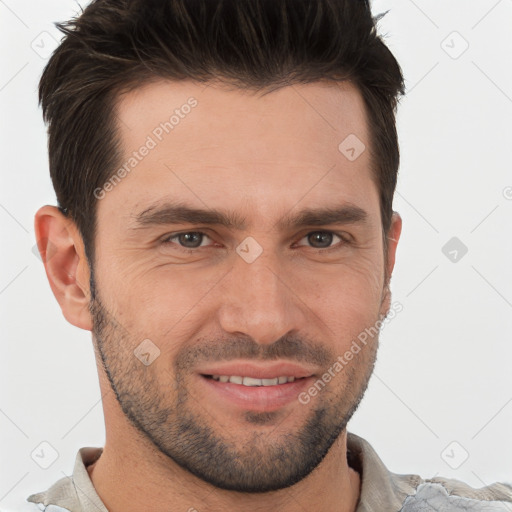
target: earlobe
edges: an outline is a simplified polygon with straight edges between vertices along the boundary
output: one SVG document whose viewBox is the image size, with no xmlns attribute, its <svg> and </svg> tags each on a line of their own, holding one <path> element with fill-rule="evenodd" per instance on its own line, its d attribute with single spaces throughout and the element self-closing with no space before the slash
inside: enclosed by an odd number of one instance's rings
<svg viewBox="0 0 512 512">
<path fill-rule="evenodd" d="M 71 324 L 86 330 L 92 330 L 92 321 L 89 309 L 89 301 L 90 297 L 89 282 L 90 272 L 81 236 L 74 222 L 61 213 L 59 209 L 53 206 L 44 206 L 36 212 L 34 226 L 38 247 L 50 286 L 60 306 L 64 316 Z"/>
</svg>

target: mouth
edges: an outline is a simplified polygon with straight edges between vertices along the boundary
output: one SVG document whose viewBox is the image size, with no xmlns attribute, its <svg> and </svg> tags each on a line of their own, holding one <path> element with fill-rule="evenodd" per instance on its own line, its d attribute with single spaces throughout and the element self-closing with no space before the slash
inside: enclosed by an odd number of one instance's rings
<svg viewBox="0 0 512 512">
<path fill-rule="evenodd" d="M 252 387 L 257 386 L 270 386 L 281 385 L 305 378 L 303 377 L 296 378 L 295 376 L 282 376 L 271 378 L 262 378 L 262 379 L 246 376 L 232 375 L 234 376 L 222 375 L 203 375 L 203 377 L 212 379 L 216 381 L 225 383 L 229 382 L 240 385 Z"/>
<path fill-rule="evenodd" d="M 261 412 L 271 412 L 295 404 L 299 406 L 298 395 L 314 382 L 314 374 L 311 368 L 285 362 L 262 365 L 251 362 L 221 363 L 213 367 L 202 369 L 198 372 L 199 382 L 202 394 L 210 404 L 214 404 L 222 409 Z"/>
</svg>

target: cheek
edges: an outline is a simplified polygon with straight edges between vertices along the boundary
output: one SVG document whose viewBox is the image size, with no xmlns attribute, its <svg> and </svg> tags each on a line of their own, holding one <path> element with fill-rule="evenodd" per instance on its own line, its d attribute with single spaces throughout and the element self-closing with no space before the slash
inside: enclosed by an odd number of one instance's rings
<svg viewBox="0 0 512 512">
<path fill-rule="evenodd" d="M 159 346 L 169 346 L 168 339 L 188 339 L 194 329 L 200 328 L 200 323 L 207 319 L 203 313 L 210 294 L 221 280 L 227 270 L 214 266 L 192 269 L 184 265 L 151 265 L 151 262 L 141 259 L 134 263 L 125 263 L 120 257 L 113 266 L 105 266 L 98 278 L 100 292 L 104 303 L 109 304 L 117 319 L 131 334 L 134 339 L 151 339 Z M 172 344 L 169 349 L 173 351 Z"/>
<path fill-rule="evenodd" d="M 383 265 L 378 264 L 378 258 L 361 256 L 356 263 L 329 270 L 329 272 L 317 273 L 313 279 L 299 279 L 297 285 L 302 287 L 301 296 L 315 314 L 328 329 L 327 334 L 345 344 L 378 320 L 381 309 L 382 289 L 384 280 Z"/>
</svg>

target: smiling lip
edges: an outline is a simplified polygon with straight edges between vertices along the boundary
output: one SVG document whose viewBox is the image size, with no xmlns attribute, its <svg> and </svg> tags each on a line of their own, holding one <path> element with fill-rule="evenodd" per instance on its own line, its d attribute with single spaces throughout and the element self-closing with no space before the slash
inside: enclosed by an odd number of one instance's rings
<svg viewBox="0 0 512 512">
<path fill-rule="evenodd" d="M 269 412 L 277 410 L 293 402 L 297 402 L 298 394 L 312 384 L 314 373 L 312 369 L 295 363 L 281 362 L 258 364 L 251 362 L 222 362 L 199 369 L 200 384 L 205 391 L 205 395 L 211 402 L 221 405 L 225 404 L 229 407 L 257 412 Z M 292 382 L 264 386 L 262 385 L 249 386 L 232 382 L 223 382 L 212 379 L 213 375 L 248 377 L 254 379 L 274 379 L 285 376 L 294 378 Z"/>
<path fill-rule="evenodd" d="M 203 375 L 221 375 L 249 377 L 259 379 L 272 379 L 281 376 L 287 376 L 299 379 L 312 376 L 314 373 L 313 369 L 295 363 L 283 362 L 256 364 L 253 362 L 242 362 L 230 362 L 220 363 L 200 368 L 197 372 Z"/>
</svg>

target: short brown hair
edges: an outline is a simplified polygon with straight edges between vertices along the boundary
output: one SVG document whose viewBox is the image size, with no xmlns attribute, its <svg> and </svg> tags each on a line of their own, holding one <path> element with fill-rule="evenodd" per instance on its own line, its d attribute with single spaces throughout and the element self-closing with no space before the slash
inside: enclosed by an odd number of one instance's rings
<svg viewBox="0 0 512 512">
<path fill-rule="evenodd" d="M 395 58 L 377 33 L 376 24 L 380 16 L 372 17 L 369 0 L 93 0 L 79 17 L 56 25 L 66 35 L 47 64 L 39 83 L 39 98 L 48 127 L 50 173 L 60 209 L 75 222 L 83 238 L 89 265 L 93 266 L 97 199 L 93 192 L 113 175 L 121 159 L 116 128 L 115 100 L 120 93 L 158 78 L 174 80 L 221 81 L 254 90 L 274 89 L 288 85 L 326 80 L 351 80 L 359 89 L 366 105 L 371 139 L 372 170 L 380 193 L 380 205 L 384 237 L 390 226 L 399 162 L 399 152 L 395 120 L 397 102 L 404 89 L 402 72 Z"/>
</svg>

